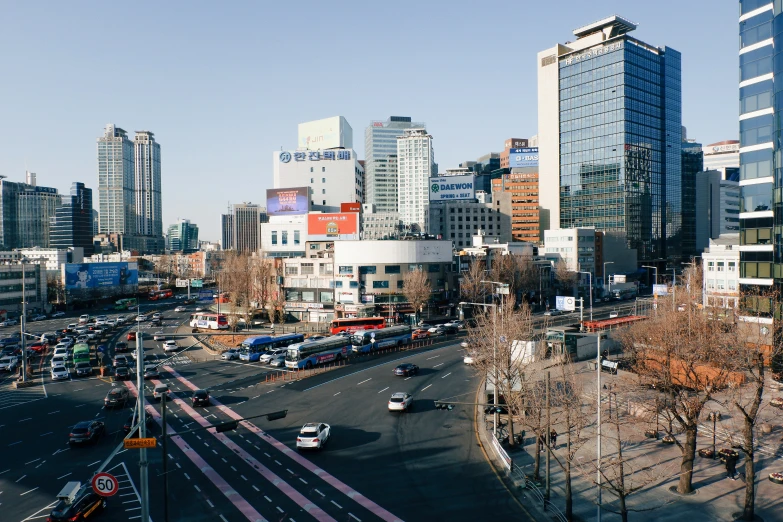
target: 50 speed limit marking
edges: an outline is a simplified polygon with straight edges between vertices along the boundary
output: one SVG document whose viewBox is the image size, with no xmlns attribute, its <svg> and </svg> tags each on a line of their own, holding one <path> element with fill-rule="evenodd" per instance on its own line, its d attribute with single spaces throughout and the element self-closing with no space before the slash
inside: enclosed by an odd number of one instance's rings
<svg viewBox="0 0 783 522">
<path fill-rule="evenodd" d="M 106 473 L 98 473 L 93 478 L 91 482 L 94 491 L 99 495 L 107 497 L 117 493 L 119 486 L 117 479 L 113 475 Z"/>
</svg>

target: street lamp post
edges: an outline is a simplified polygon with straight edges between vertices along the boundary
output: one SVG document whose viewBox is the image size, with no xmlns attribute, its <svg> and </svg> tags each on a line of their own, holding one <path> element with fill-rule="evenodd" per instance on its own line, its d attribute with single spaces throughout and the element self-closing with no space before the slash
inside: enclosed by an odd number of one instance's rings
<svg viewBox="0 0 783 522">
<path fill-rule="evenodd" d="M 605 287 L 608 283 L 608 291 L 610 294 L 611 288 L 611 281 L 608 277 L 606 271 L 606 265 L 610 264 L 614 264 L 614 262 L 609 261 L 611 262 L 604 262 L 603 265 L 603 271 Z"/>
<path fill-rule="evenodd" d="M 589 288 L 590 310 L 590 319 L 592 322 L 593 318 L 593 312 L 592 279 L 592 272 L 584 271 L 580 271 L 577 273 L 584 274 L 588 274 L 589 278 Z"/>
<path fill-rule="evenodd" d="M 139 438 L 146 438 L 146 427 L 145 394 L 143 375 L 143 363 L 144 359 L 143 350 L 143 340 L 141 328 L 141 322 L 137 320 L 136 351 L 137 387 L 138 391 L 137 403 L 139 424 Z M 141 448 L 139 456 L 140 480 L 141 504 L 141 515 L 144 522 L 149 521 L 149 498 L 148 475 L 148 467 L 147 452 L 146 448 Z M 141 315 L 140 303 L 138 306 L 137 317 Z"/>
<path fill-rule="evenodd" d="M 676 310 L 675 288 L 676 286 L 676 268 L 671 268 L 673 274 L 672 285 L 672 298 L 673 310 Z"/>
<path fill-rule="evenodd" d="M 654 269 L 654 285 L 657 285 L 657 266 L 643 265 L 642 268 Z"/>
<path fill-rule="evenodd" d="M 597 479 L 598 491 L 597 514 L 597 521 L 601 522 L 601 511 L 602 497 L 601 478 L 602 480 L 601 471 L 602 448 L 601 433 L 601 354 L 600 343 L 602 335 L 599 333 L 597 336 L 597 356 L 596 360 L 597 392 Z"/>
<path fill-rule="evenodd" d="M 20 338 L 22 354 L 22 382 L 27 382 L 27 359 L 25 335 L 26 331 L 26 300 L 25 267 L 25 263 L 21 262 L 22 270 L 22 311 L 20 321 L 20 327 L 21 333 Z"/>
</svg>

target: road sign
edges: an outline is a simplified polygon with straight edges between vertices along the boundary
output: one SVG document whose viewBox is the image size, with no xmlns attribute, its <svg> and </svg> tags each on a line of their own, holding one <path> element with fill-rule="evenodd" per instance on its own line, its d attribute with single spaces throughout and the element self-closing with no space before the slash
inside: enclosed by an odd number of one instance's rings
<svg viewBox="0 0 783 522">
<path fill-rule="evenodd" d="M 575 298 L 570 296 L 556 296 L 556 310 L 572 311 L 576 310 L 575 309 Z"/>
<path fill-rule="evenodd" d="M 203 286 L 203 280 L 199 279 L 191 279 L 191 287 L 194 288 L 202 288 Z"/>
<path fill-rule="evenodd" d="M 126 449 L 154 448 L 155 448 L 157 444 L 156 438 L 132 438 L 123 440 L 125 450 Z"/>
<path fill-rule="evenodd" d="M 188 280 L 186 279 L 177 279 L 176 282 L 176 287 L 181 288 L 187 288 L 188 286 Z"/>
<path fill-rule="evenodd" d="M 661 296 L 670 294 L 669 293 L 668 285 L 664 284 L 654 284 L 653 287 L 653 294 L 656 296 L 662 295 Z"/>
<path fill-rule="evenodd" d="M 117 480 L 113 475 L 106 473 L 98 473 L 92 478 L 91 484 L 94 491 L 99 495 L 108 497 L 117 493 L 119 485 Z"/>
</svg>

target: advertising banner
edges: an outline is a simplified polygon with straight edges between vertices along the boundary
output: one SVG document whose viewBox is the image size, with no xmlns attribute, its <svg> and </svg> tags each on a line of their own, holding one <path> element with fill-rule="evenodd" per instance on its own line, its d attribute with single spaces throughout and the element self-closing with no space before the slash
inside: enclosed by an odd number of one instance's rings
<svg viewBox="0 0 783 522">
<path fill-rule="evenodd" d="M 533 147 L 529 148 L 518 148 L 509 150 L 509 168 L 538 167 L 539 159 L 539 151 L 537 147 Z"/>
<path fill-rule="evenodd" d="M 657 296 L 664 296 L 669 294 L 669 290 L 668 285 L 664 284 L 654 284 L 653 287 L 653 294 Z"/>
<path fill-rule="evenodd" d="M 268 216 L 285 215 L 295 215 L 306 214 L 309 210 L 309 187 L 295 187 L 293 188 L 267 189 L 266 194 L 267 200 L 266 207 Z"/>
<path fill-rule="evenodd" d="M 556 296 L 556 309 L 566 311 L 575 311 L 575 304 L 576 298 L 569 296 Z"/>
<path fill-rule="evenodd" d="M 66 290 L 77 290 L 113 287 L 118 289 L 131 285 L 138 285 L 138 263 L 120 262 L 112 263 L 68 263 L 63 266 L 63 277 Z"/>
<path fill-rule="evenodd" d="M 202 302 L 209 302 L 213 301 L 213 292 L 207 289 L 203 289 L 198 292 L 198 300 Z"/>
<path fill-rule="evenodd" d="M 475 175 L 460 175 L 458 176 L 452 176 L 432 177 L 429 181 L 430 186 L 429 201 L 435 201 L 475 199 Z"/>
<path fill-rule="evenodd" d="M 361 212 L 361 203 L 355 202 L 349 202 L 345 203 L 341 203 L 340 212 Z"/>
<path fill-rule="evenodd" d="M 358 239 L 359 229 L 359 213 L 348 212 L 350 213 L 310 213 L 308 216 L 308 237 L 310 241 L 318 241 L 346 239 Z"/>
</svg>

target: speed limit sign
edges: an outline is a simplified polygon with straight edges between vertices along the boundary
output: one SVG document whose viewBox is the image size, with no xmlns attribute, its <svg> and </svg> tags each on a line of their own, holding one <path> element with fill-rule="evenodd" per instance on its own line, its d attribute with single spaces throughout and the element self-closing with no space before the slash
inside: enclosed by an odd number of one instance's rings
<svg viewBox="0 0 783 522">
<path fill-rule="evenodd" d="M 92 478 L 91 484 L 94 491 L 99 495 L 108 497 L 117 493 L 119 485 L 117 480 L 113 475 L 106 473 L 98 473 Z"/>
</svg>

